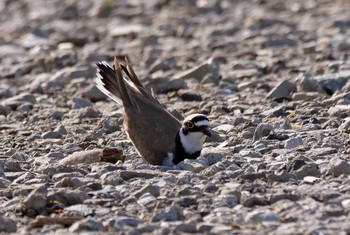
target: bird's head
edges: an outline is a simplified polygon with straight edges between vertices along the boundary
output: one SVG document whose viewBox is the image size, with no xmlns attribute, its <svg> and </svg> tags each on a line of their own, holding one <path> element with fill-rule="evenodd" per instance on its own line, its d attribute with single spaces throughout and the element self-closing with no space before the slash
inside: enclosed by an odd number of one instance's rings
<svg viewBox="0 0 350 235">
<path fill-rule="evenodd" d="M 209 118 L 206 116 L 202 114 L 192 114 L 185 118 L 182 125 L 182 131 L 184 134 L 185 135 L 198 134 L 196 135 L 201 136 L 201 135 L 204 137 L 208 136 L 209 137 L 212 135 L 209 129 Z"/>
</svg>

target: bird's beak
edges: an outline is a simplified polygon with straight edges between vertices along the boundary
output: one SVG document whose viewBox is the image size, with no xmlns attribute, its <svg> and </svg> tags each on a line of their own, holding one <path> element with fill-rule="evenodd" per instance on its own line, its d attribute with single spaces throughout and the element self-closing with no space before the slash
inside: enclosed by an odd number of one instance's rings
<svg viewBox="0 0 350 235">
<path fill-rule="evenodd" d="M 202 130 L 202 133 L 207 136 L 210 137 L 212 136 L 212 134 L 209 128 L 208 127 L 204 127 Z"/>
</svg>

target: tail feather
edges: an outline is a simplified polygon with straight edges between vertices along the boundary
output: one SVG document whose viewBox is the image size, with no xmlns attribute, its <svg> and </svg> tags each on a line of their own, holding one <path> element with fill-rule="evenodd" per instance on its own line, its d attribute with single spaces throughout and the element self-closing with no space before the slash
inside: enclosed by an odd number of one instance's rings
<svg viewBox="0 0 350 235">
<path fill-rule="evenodd" d="M 134 108 L 138 109 L 137 101 L 136 103 L 132 98 L 137 94 L 143 96 L 149 100 L 160 105 L 158 101 L 154 96 L 153 92 L 151 93 L 144 87 L 127 59 L 126 60 L 126 66 L 119 63 L 119 62 L 115 57 L 114 61 L 113 68 L 105 61 L 96 63 L 98 69 L 96 81 L 96 85 L 98 89 L 99 89 L 110 98 L 118 103 L 122 103 L 125 107 L 129 107 L 133 106 Z M 122 71 L 128 76 L 124 78 Z"/>
<path fill-rule="evenodd" d="M 110 98 L 116 102 L 121 104 L 121 98 L 119 90 L 119 85 L 116 81 L 115 77 L 115 73 L 113 69 L 107 62 L 103 61 L 104 62 L 100 62 L 96 63 L 96 64 L 98 68 L 97 76 L 95 80 L 97 88 L 106 95 Z"/>
<path fill-rule="evenodd" d="M 115 73 L 117 81 L 121 99 L 122 99 L 123 105 L 126 107 L 131 107 L 133 104 L 132 100 L 129 93 L 130 86 L 129 85 L 129 90 L 125 82 L 125 79 L 123 78 L 122 71 L 119 61 L 115 58 L 114 61 Z"/>
</svg>

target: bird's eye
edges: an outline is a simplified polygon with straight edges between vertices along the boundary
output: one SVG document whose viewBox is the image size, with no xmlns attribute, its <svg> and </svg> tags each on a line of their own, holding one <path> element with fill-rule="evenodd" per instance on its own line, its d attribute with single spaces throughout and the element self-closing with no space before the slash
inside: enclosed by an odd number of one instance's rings
<svg viewBox="0 0 350 235">
<path fill-rule="evenodd" d="M 186 127 L 190 129 L 192 129 L 194 127 L 194 123 L 190 121 L 186 123 Z"/>
</svg>

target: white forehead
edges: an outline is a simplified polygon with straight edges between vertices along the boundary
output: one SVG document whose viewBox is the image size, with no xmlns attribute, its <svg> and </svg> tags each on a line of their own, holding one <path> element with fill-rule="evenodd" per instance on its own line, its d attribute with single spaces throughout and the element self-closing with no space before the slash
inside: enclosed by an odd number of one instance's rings
<svg viewBox="0 0 350 235">
<path fill-rule="evenodd" d="M 194 113 L 196 114 L 191 114 L 186 117 L 185 120 L 190 120 L 198 116 L 202 116 L 201 117 L 205 115 Z"/>
<path fill-rule="evenodd" d="M 199 127 L 200 126 L 208 126 L 209 125 L 209 121 L 207 120 L 202 120 L 200 121 L 194 122 L 195 126 Z"/>
</svg>

